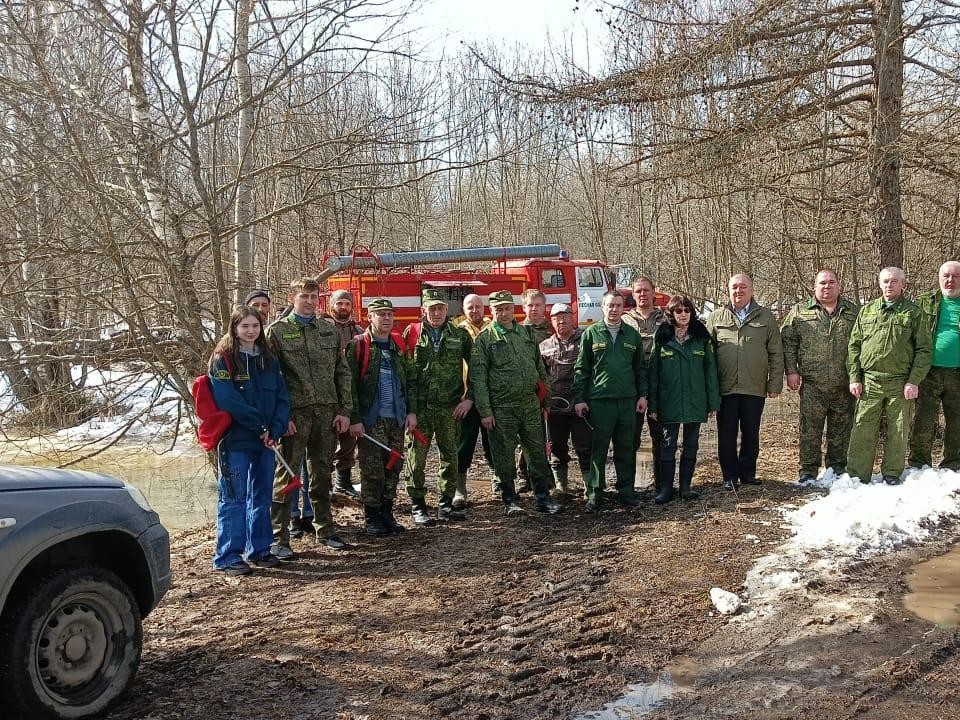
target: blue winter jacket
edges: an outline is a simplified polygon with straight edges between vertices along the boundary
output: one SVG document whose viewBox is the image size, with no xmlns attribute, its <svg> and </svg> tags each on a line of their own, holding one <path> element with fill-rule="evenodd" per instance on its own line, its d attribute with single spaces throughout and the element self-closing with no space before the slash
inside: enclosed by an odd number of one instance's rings
<svg viewBox="0 0 960 720">
<path fill-rule="evenodd" d="M 273 359 L 265 361 L 261 356 L 251 356 L 241 351 L 239 367 L 234 367 L 231 372 L 222 356 L 217 356 L 210 374 L 213 396 L 218 408 L 227 412 L 232 416 L 233 421 L 222 441 L 221 447 L 230 450 L 256 450 L 264 447 L 260 437 L 266 430 L 272 439 L 279 440 L 286 431 L 290 417 L 290 398 L 277 361 Z"/>
</svg>

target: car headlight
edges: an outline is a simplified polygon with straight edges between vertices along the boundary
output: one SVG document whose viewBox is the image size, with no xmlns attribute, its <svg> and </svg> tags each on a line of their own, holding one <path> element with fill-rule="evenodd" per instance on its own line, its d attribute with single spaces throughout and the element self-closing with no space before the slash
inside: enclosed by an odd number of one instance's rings
<svg viewBox="0 0 960 720">
<path fill-rule="evenodd" d="M 138 488 L 124 481 L 124 486 L 127 492 L 137 505 L 147 512 L 153 512 L 153 509 L 145 496 Z"/>
</svg>

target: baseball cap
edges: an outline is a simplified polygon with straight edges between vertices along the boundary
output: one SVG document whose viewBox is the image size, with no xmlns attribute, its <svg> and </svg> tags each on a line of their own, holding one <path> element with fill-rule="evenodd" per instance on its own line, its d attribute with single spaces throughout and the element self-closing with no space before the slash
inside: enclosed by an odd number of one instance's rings
<svg viewBox="0 0 960 720">
<path fill-rule="evenodd" d="M 551 317 L 564 313 L 568 313 L 572 314 L 572 310 L 571 306 L 565 303 L 557 303 L 552 306 L 550 314 Z"/>
</svg>

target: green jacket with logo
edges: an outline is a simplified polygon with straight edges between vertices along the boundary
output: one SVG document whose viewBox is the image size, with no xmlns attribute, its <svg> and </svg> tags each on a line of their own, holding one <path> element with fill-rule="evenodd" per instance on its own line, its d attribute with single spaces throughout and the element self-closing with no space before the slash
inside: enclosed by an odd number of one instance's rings
<svg viewBox="0 0 960 720">
<path fill-rule="evenodd" d="M 763 397 L 768 393 L 781 393 L 783 386 L 784 358 L 778 323 L 770 310 L 753 302 L 742 324 L 738 320 L 732 306 L 726 305 L 715 310 L 708 318 L 707 328 L 716 345 L 719 382 L 721 395 L 740 394 Z"/>
<path fill-rule="evenodd" d="M 527 327 L 514 321 L 511 329 L 507 330 L 497 322 L 492 323 L 477 336 L 473 346 L 469 370 L 469 384 L 476 407 L 481 417 L 493 416 L 493 409 L 499 407 L 517 407 L 536 399 L 536 382 L 541 381 L 549 384 L 544 364 L 533 332 Z"/>
<path fill-rule="evenodd" d="M 848 384 L 846 361 L 848 341 L 859 310 L 859 306 L 844 298 L 839 299 L 833 315 L 827 313 L 814 297 L 795 304 L 782 323 L 781 334 L 783 345 L 785 370 L 787 374 L 799 373 L 805 381 L 824 389 L 845 388 Z"/>
<path fill-rule="evenodd" d="M 674 327 L 668 323 L 661 324 L 656 332 L 649 362 L 649 382 L 648 413 L 657 413 L 660 424 L 687 423 L 701 423 L 706 421 L 709 412 L 720 410 L 720 397 L 716 359 L 712 340 L 704 324 L 694 318 L 691 322 L 688 339 L 682 344 L 676 340 Z"/>
<path fill-rule="evenodd" d="M 441 326 L 441 336 L 439 348 L 435 348 L 428 329 L 429 324 L 423 321 L 418 341 L 412 348 L 408 347 L 408 353 L 412 354 L 416 372 L 416 379 L 418 406 L 412 411 L 419 415 L 425 407 L 433 405 L 451 406 L 460 402 L 466 394 L 463 372 L 464 363 L 469 362 L 472 349 L 472 341 L 468 332 L 447 321 Z M 412 326 L 408 326 L 403 333 L 404 339 L 408 341 Z"/>
<path fill-rule="evenodd" d="M 643 397 L 648 394 L 647 363 L 641 336 L 632 326 L 622 322 L 615 343 L 605 323 L 601 321 L 586 328 L 581 338 L 580 349 L 574 371 L 573 395 L 575 403 L 587 402 L 594 399 L 618 399 Z"/>
<path fill-rule="evenodd" d="M 850 336 L 847 358 L 847 370 L 849 383 L 862 383 L 866 373 L 872 374 L 878 381 L 893 380 L 919 385 L 928 373 L 932 358 L 932 342 L 931 333 L 923 311 L 912 302 L 902 297 L 889 307 L 885 307 L 882 298 L 870 302 L 862 307 Z"/>
<path fill-rule="evenodd" d="M 354 337 L 347 346 L 344 355 L 353 383 L 353 408 L 350 418 L 351 425 L 363 422 L 366 429 L 370 430 L 376 422 L 379 416 L 375 406 L 380 376 L 381 353 L 369 328 L 362 335 Z M 397 344 L 393 336 L 390 336 L 390 344 L 394 370 L 394 379 L 402 393 L 401 411 L 415 414 L 418 403 L 416 376 L 416 368 L 411 358 Z M 362 337 L 369 338 L 370 350 L 369 358 L 364 377 L 360 376 L 363 355 L 362 347 L 358 361 L 358 343 Z M 403 425 L 405 417 L 396 418 L 398 425 Z"/>
<path fill-rule="evenodd" d="M 340 351 L 339 337 L 335 328 L 319 317 L 306 324 L 302 323 L 291 313 L 268 326 L 265 335 L 267 340 L 280 362 L 281 370 L 289 392 L 292 410 L 320 405 L 336 405 L 338 414 L 349 416 L 352 409 L 352 391 L 350 374 Z"/>
</svg>

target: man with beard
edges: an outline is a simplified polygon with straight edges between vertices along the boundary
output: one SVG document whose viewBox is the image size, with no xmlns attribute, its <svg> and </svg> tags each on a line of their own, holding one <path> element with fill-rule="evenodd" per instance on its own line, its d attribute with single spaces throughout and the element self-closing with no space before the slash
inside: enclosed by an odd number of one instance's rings
<svg viewBox="0 0 960 720">
<path fill-rule="evenodd" d="M 348 344 L 354 337 L 363 333 L 363 328 L 355 322 L 353 315 L 354 299 L 351 291 L 340 289 L 331 294 L 328 305 L 328 314 L 324 319 L 333 325 L 337 331 L 341 352 L 345 351 Z M 351 478 L 351 472 L 355 462 L 356 439 L 348 431 L 338 434 L 338 444 L 334 459 L 336 478 L 333 491 L 354 499 L 358 497 Z"/>
</svg>

